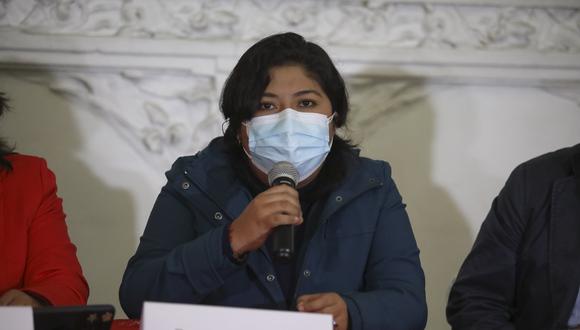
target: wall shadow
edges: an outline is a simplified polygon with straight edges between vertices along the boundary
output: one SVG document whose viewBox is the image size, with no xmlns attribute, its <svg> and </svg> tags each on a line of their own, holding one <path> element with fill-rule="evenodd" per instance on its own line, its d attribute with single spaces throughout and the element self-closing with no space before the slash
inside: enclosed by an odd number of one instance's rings
<svg viewBox="0 0 580 330">
<path fill-rule="evenodd" d="M 426 278 L 426 289 L 429 312 L 428 330 L 449 329 L 445 317 L 445 310 L 450 286 L 474 239 L 468 222 L 446 187 L 439 185 L 433 176 L 434 166 L 437 110 L 430 100 L 430 95 L 436 91 L 428 89 L 426 82 L 419 78 L 410 79 L 400 71 L 400 76 L 406 78 L 391 78 L 377 77 L 373 70 L 357 73 L 351 84 L 347 79 L 353 111 L 349 119 L 349 130 L 352 138 L 362 148 L 362 154 L 371 158 L 387 160 L 391 165 L 393 177 L 403 197 L 421 253 L 421 260 Z M 469 137 L 465 136 L 461 143 L 466 149 L 456 151 L 460 153 L 468 149 Z"/>
</svg>

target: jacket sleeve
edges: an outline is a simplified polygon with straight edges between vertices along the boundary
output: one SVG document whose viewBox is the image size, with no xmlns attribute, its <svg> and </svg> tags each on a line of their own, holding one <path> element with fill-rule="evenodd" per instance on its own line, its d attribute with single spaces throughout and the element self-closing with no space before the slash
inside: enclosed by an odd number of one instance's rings
<svg viewBox="0 0 580 330">
<path fill-rule="evenodd" d="M 140 318 L 143 301 L 163 301 L 183 303 L 196 303 L 202 301 L 205 296 L 222 286 L 227 277 L 243 267 L 232 262 L 223 251 L 223 235 L 224 225 L 214 227 L 202 233 L 197 232 L 195 222 L 200 221 L 191 210 L 187 200 L 172 187 L 172 174 L 176 172 L 175 168 L 168 172 L 168 183 L 163 188 L 154 205 L 145 230 L 136 253 L 129 261 L 123 277 L 119 292 L 121 305 L 129 318 Z"/>
<path fill-rule="evenodd" d="M 525 209 L 526 202 L 525 189 L 525 169 L 523 165 L 515 169 L 500 193 L 494 200 L 488 214 L 481 227 L 471 251 L 464 262 L 452 287 L 446 311 L 448 321 L 453 329 L 516 329 L 511 321 L 515 304 L 516 272 L 517 254 L 525 229 L 526 220 Z"/>
<path fill-rule="evenodd" d="M 40 204 L 30 224 L 29 230 L 28 249 L 24 279 L 22 290 L 43 298 L 53 305 L 82 305 L 86 304 L 89 292 L 89 287 L 82 273 L 81 267 L 76 256 L 76 248 L 69 239 L 62 206 L 62 201 L 57 195 L 57 188 L 54 174 L 49 170 L 43 160 L 39 169 L 40 173 L 42 192 Z"/>
<path fill-rule="evenodd" d="M 424 329 L 427 321 L 427 308 L 425 294 L 425 281 L 419 258 L 419 252 L 405 207 L 394 183 L 390 176 L 390 169 L 387 165 L 385 174 L 387 194 L 380 212 L 377 226 L 365 272 L 365 283 L 363 291 L 348 293 L 342 295 L 348 307 L 351 330 L 366 329 L 394 329 L 401 330 Z"/>
</svg>

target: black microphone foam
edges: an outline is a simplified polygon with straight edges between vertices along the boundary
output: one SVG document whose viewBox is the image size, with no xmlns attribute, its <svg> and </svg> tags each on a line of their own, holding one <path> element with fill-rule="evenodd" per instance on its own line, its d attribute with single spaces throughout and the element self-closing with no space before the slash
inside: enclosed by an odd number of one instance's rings
<svg viewBox="0 0 580 330">
<path fill-rule="evenodd" d="M 294 225 L 282 225 L 275 228 L 272 234 L 272 252 L 274 257 L 284 259 L 290 259 L 294 254 Z M 268 179 L 270 186 L 285 184 L 295 188 L 299 177 L 298 171 L 296 169 L 290 162 L 282 161 L 275 164 L 268 174 Z"/>
</svg>

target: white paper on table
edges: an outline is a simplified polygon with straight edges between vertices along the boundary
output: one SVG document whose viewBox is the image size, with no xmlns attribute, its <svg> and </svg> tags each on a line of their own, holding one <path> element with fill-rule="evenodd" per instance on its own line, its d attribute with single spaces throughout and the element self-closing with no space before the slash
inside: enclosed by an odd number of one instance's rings
<svg viewBox="0 0 580 330">
<path fill-rule="evenodd" d="M 307 313 L 244 308 L 223 307 L 169 303 L 145 302 L 144 304 L 141 322 L 141 330 L 157 330 L 161 329 L 182 330 L 238 330 L 242 329 L 263 330 L 332 330 L 332 316 L 327 314 Z"/>
<path fill-rule="evenodd" d="M 0 307 L 0 328 L 3 330 L 34 330 L 33 316 L 33 312 L 32 307 L 16 306 L 6 306 L 4 307 Z"/>
</svg>

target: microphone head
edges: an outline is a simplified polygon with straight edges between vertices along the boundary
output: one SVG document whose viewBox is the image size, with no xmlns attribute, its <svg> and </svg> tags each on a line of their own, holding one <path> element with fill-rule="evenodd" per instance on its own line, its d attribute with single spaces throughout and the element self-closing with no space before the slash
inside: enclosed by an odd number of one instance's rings
<svg viewBox="0 0 580 330">
<path fill-rule="evenodd" d="M 294 188 L 299 178 L 299 173 L 293 165 L 292 163 L 285 161 L 281 161 L 274 164 L 274 165 L 268 174 L 268 181 L 270 186 L 275 185 L 280 183 L 284 183 L 288 184 Z"/>
</svg>

